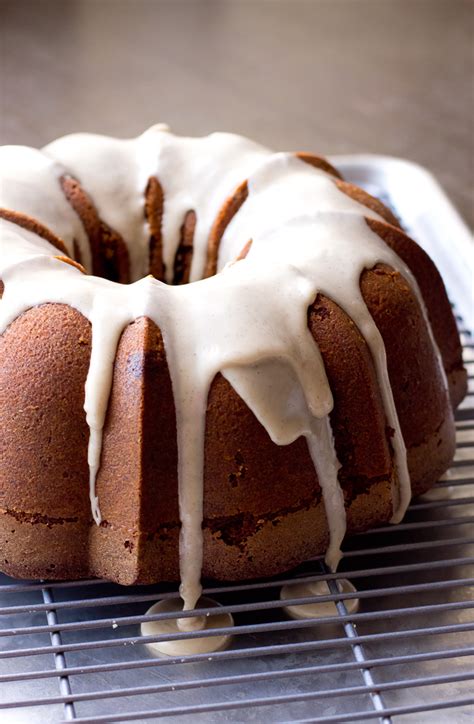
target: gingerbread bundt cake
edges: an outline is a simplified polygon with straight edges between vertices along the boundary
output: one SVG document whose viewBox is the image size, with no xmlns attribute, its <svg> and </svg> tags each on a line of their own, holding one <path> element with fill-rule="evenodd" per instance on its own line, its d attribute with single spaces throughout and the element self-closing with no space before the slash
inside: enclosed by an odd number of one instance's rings
<svg viewBox="0 0 474 724">
<path fill-rule="evenodd" d="M 11 145 L 0 149 L 1 282 L 0 328 L 2 451 L 0 498 L 1 570 L 18 577 L 58 578 L 99 576 L 126 584 L 180 579 L 187 608 L 197 600 L 201 575 L 224 580 L 273 575 L 321 553 L 335 567 L 344 535 L 402 518 L 412 495 L 426 491 L 450 464 L 454 449 L 453 407 L 463 398 L 466 381 L 457 331 L 441 278 L 427 255 L 397 227 L 397 220 L 380 202 L 343 180 L 325 160 L 306 154 L 274 153 L 244 138 L 218 133 L 199 139 L 177 137 L 159 125 L 130 141 L 85 134 L 63 137 L 41 150 Z"/>
</svg>

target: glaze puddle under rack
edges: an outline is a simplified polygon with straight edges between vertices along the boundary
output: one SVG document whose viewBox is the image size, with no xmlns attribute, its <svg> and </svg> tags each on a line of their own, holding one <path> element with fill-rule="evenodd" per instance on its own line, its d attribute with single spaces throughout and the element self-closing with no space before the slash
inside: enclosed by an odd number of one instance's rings
<svg viewBox="0 0 474 724">
<path fill-rule="evenodd" d="M 238 585 L 207 586 L 205 591 L 235 614 L 234 644 L 225 651 L 179 659 L 151 657 L 138 631 L 149 606 L 160 597 L 175 595 L 177 589 L 163 586 L 124 588 L 99 581 L 76 581 L 64 583 L 20 582 L 0 575 L 0 720 L 5 723 L 76 720 L 82 722 L 156 721 L 209 723 L 236 722 L 454 722 L 469 722 L 474 714 L 474 350 L 470 267 L 473 247 L 469 232 L 433 178 L 426 171 L 406 161 L 373 156 L 349 156 L 332 159 L 347 178 L 382 198 L 395 212 L 406 229 L 426 248 L 441 269 L 458 316 L 469 377 L 469 394 L 457 413 L 458 450 L 451 469 L 435 488 L 436 494 L 413 501 L 402 525 L 376 529 L 348 540 L 339 573 L 330 575 L 319 557 L 277 580 Z M 284 615 L 279 598 L 280 586 L 299 575 L 311 580 L 326 579 L 338 612 L 334 616 L 314 621 L 292 621 Z M 348 614 L 334 581 L 345 576 L 358 588 L 359 612 Z"/>
</svg>

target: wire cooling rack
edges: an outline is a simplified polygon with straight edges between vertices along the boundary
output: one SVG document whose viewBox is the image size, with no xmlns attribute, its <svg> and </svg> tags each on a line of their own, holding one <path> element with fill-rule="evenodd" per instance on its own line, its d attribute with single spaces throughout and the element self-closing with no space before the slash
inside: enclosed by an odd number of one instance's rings
<svg viewBox="0 0 474 724">
<path fill-rule="evenodd" d="M 148 607 L 159 598 L 175 596 L 177 590 L 163 586 L 124 588 L 95 580 L 55 583 L 15 581 L 4 576 L 0 578 L 0 722 L 119 722 L 126 721 L 207 722 L 371 722 L 472 722 L 474 663 L 474 338 L 458 316 L 469 377 L 469 394 L 457 413 L 457 450 L 453 465 L 428 496 L 414 500 L 402 524 L 376 529 L 349 539 L 338 573 L 330 574 L 319 556 L 286 577 L 240 585 L 207 585 L 204 591 L 234 615 L 233 644 L 225 651 L 182 658 L 154 658 L 144 644 L 159 638 L 139 636 Z M 280 587 L 296 579 L 328 582 L 328 596 L 306 599 L 335 601 L 334 615 L 310 620 L 291 620 L 284 615 L 279 597 Z M 412 219 L 397 201 L 397 184 L 380 183 L 381 160 L 359 158 L 352 166 L 350 158 L 341 163 L 346 176 L 384 197 L 410 231 Z M 355 585 L 358 593 L 340 595 L 336 582 L 344 576 Z M 360 600 L 359 612 L 349 614 L 344 603 L 354 596 Z M 431 253 L 432 234 L 425 234 L 423 241 Z M 455 300 L 459 289 L 449 289 Z"/>
</svg>

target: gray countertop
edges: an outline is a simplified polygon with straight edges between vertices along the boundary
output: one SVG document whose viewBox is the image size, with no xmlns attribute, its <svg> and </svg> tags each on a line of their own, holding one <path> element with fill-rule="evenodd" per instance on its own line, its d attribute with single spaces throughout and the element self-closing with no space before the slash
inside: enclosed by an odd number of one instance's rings
<svg viewBox="0 0 474 724">
<path fill-rule="evenodd" d="M 0 0 L 1 95 L 0 108 L 0 142 L 41 145 L 57 136 L 80 129 L 121 136 L 134 135 L 157 121 L 167 121 L 176 132 L 197 136 L 219 128 L 248 135 L 278 149 L 310 150 L 324 154 L 367 152 L 400 156 L 419 162 L 434 172 L 470 225 L 474 225 L 473 164 L 474 57 L 473 52 L 474 4 L 468 0 L 217 0 L 174 1 L 133 0 L 70 0 L 66 2 Z"/>
</svg>

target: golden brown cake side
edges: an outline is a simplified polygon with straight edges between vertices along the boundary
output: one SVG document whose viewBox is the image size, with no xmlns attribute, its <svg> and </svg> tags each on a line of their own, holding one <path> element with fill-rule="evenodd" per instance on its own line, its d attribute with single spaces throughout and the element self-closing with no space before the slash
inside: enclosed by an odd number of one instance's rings
<svg viewBox="0 0 474 724">
<path fill-rule="evenodd" d="M 424 301 L 434 337 L 439 348 L 448 380 L 453 407 L 457 407 L 466 394 L 467 388 L 467 373 L 463 365 L 462 348 L 454 317 L 441 275 L 433 262 L 423 249 L 407 235 L 392 226 L 371 219 L 367 219 L 368 226 L 383 239 L 407 265 L 413 274 L 417 282 Z"/>
<path fill-rule="evenodd" d="M 12 418 L 7 420 L 2 483 L 2 544 L 5 554 L 4 569 L 14 575 L 58 577 L 97 575 L 128 583 L 178 578 L 178 536 L 177 459 L 173 398 L 161 335 L 153 323 L 142 318 L 126 328 L 119 345 L 104 437 L 102 470 L 96 483 L 104 521 L 99 528 L 92 523 L 87 482 L 87 430 L 82 402 L 90 348 L 90 324 L 77 312 L 61 305 L 43 305 L 24 314 L 2 335 L 0 355 L 8 361 L 8 405 Z M 220 374 L 211 387 L 208 406 L 205 459 L 204 575 L 222 579 L 273 575 L 325 551 L 328 535 L 320 488 L 303 439 L 286 446 L 274 446 L 263 427 Z M 367 345 L 352 321 L 332 302 L 320 295 L 309 311 L 309 326 L 320 348 L 336 401 L 331 417 L 338 456 L 342 464 L 340 478 L 346 500 L 349 533 L 389 521 L 392 511 L 393 464 L 380 395 Z M 454 441 L 451 409 L 440 385 L 439 374 L 417 301 L 399 274 L 382 267 L 364 273 L 361 283 L 364 297 L 385 341 L 394 395 L 408 449 L 409 465 L 415 492 L 428 488 L 451 461 Z M 45 383 L 45 358 L 54 372 L 55 384 Z M 13 440 L 22 438 L 25 453 L 19 460 Z M 404 350 L 400 345 L 399 327 L 404 322 Z"/>
<path fill-rule="evenodd" d="M 67 249 L 62 239 L 61 239 L 43 224 L 23 213 L 17 212 L 13 210 L 0 208 L 0 218 L 19 226 L 47 241 L 63 254 L 68 255 Z"/>
</svg>

